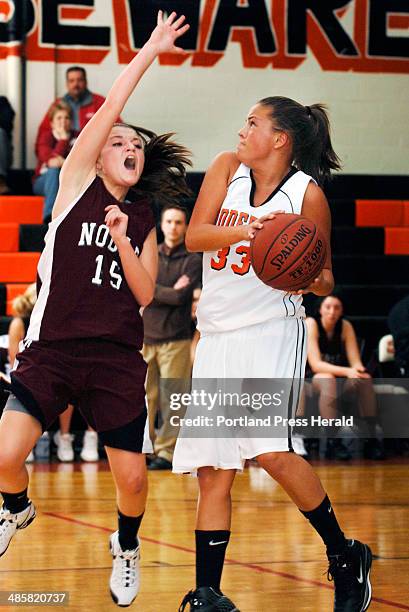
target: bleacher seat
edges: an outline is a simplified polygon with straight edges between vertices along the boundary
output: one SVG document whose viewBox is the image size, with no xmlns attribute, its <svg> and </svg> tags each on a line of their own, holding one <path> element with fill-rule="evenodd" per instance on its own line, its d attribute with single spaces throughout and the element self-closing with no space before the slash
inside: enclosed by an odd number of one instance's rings
<svg viewBox="0 0 409 612">
<path fill-rule="evenodd" d="M 43 196 L 0 196 L 0 223 L 38 223 L 42 224 L 43 200 Z"/>
<path fill-rule="evenodd" d="M 397 200 L 356 200 L 356 226 L 399 226 L 403 225 L 404 215 L 404 210 L 403 201 Z"/>
<path fill-rule="evenodd" d="M 409 227 L 385 227 L 385 254 L 390 255 L 409 255 Z"/>
<path fill-rule="evenodd" d="M 0 282 L 7 283 L 30 283 L 35 281 L 37 266 L 40 255 L 40 253 L 0 253 Z"/>
</svg>

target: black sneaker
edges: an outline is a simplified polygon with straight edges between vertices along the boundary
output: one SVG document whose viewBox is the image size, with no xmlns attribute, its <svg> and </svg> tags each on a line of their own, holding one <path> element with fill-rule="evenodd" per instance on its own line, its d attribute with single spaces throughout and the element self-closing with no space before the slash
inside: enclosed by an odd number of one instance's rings
<svg viewBox="0 0 409 612">
<path fill-rule="evenodd" d="M 370 570 L 372 562 L 372 555 L 370 547 L 356 540 L 347 540 L 347 546 L 345 552 L 340 555 L 329 556 L 328 580 L 334 580 L 335 590 L 334 612 L 364 612 L 369 607 L 372 592 L 370 580 Z"/>
<path fill-rule="evenodd" d="M 159 456 L 154 459 L 148 464 L 148 470 L 171 470 L 172 468 L 172 462 L 169 461 L 162 457 Z"/>
<path fill-rule="evenodd" d="M 182 602 L 179 609 L 179 612 L 183 612 L 188 604 L 190 604 L 189 612 L 240 612 L 233 602 L 220 592 L 218 592 L 211 587 L 201 587 L 192 592 L 187 593 Z"/>
<path fill-rule="evenodd" d="M 334 459 L 336 460 L 347 461 L 352 459 L 352 456 L 345 445 L 341 439 L 335 438 L 327 438 L 327 447 L 325 453 L 325 459 Z"/>
</svg>

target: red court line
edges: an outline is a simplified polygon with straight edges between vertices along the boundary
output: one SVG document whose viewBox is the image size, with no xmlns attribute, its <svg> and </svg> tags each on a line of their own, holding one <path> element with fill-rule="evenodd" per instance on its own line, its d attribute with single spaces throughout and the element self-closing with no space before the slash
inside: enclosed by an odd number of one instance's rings
<svg viewBox="0 0 409 612">
<path fill-rule="evenodd" d="M 262 573 L 266 573 L 289 579 L 294 581 L 312 585 L 332 590 L 333 587 L 318 581 L 304 578 L 291 574 L 271 569 L 255 564 L 242 562 L 234 559 L 226 558 L 226 563 L 241 566 Z M 112 529 L 76 519 L 58 513 L 48 512 L 43 512 L 41 514 L 76 524 L 111 533 Z M 195 550 L 182 546 L 165 542 L 144 536 L 140 536 L 141 540 L 161 546 L 183 551 L 190 553 L 195 554 Z M 409 610 L 409 606 L 403 604 L 380 598 L 372 597 L 372 601 L 386 605 L 396 609 Z"/>
</svg>

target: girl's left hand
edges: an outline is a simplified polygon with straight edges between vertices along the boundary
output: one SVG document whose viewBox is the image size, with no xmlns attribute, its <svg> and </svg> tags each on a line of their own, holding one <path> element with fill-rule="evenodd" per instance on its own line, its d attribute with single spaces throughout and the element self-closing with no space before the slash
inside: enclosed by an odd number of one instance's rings
<svg viewBox="0 0 409 612">
<path fill-rule="evenodd" d="M 301 295 L 309 293 L 314 293 L 315 295 L 322 296 L 328 295 L 332 290 L 334 285 L 334 281 L 332 271 L 326 268 L 324 268 L 320 273 L 313 281 L 310 285 L 303 289 L 296 291 L 289 291 L 290 294 L 295 295 Z"/>
<path fill-rule="evenodd" d="M 184 14 L 176 20 L 176 12 L 172 12 L 165 22 L 163 18 L 163 11 L 158 10 L 157 25 L 153 31 L 148 42 L 156 47 L 157 53 L 171 52 L 185 55 L 186 51 L 179 47 L 174 46 L 175 41 L 187 31 L 190 27 L 188 24 L 182 25 L 185 19 Z"/>
<path fill-rule="evenodd" d="M 126 233 L 128 224 L 128 216 L 120 210 L 120 208 L 116 205 L 110 205 L 105 208 L 105 210 L 107 213 L 105 219 L 105 225 L 109 228 L 110 234 L 112 238 L 115 242 L 121 238 L 126 237 Z"/>
</svg>

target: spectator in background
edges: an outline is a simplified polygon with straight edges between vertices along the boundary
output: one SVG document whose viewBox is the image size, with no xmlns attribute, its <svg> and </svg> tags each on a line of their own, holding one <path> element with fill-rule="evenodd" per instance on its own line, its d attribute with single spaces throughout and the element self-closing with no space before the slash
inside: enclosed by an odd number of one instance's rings
<svg viewBox="0 0 409 612">
<path fill-rule="evenodd" d="M 28 327 L 30 318 L 37 296 L 35 283 L 29 285 L 24 294 L 17 296 L 13 302 L 13 308 L 16 315 L 12 320 L 9 327 L 9 343 L 8 350 L 10 367 L 13 366 L 16 356 L 19 351 L 19 344 L 25 337 Z M 60 461 L 65 462 L 70 462 L 74 460 L 74 455 L 72 443 L 72 436 L 69 432 L 74 406 L 68 405 L 66 411 L 59 416 L 59 429 L 53 437 L 57 447 L 57 456 Z M 96 433 L 89 427 L 84 435 L 83 447 L 81 451 L 81 459 L 84 461 L 97 461 L 99 457 L 98 454 L 98 438 Z M 32 451 L 27 459 L 29 462 L 34 460 L 34 455 Z"/>
<path fill-rule="evenodd" d="M 72 129 L 72 112 L 70 106 L 63 102 L 58 102 L 51 107 L 49 113 L 50 125 L 40 133 L 36 149 L 38 161 L 35 171 L 33 186 L 33 190 L 36 195 L 45 195 L 43 214 L 43 219 L 46 224 L 50 221 L 53 207 L 59 186 L 59 176 L 61 168 L 73 145 L 77 132 Z"/>
<path fill-rule="evenodd" d="M 191 320 L 192 297 L 194 288 L 199 285 L 201 274 L 201 257 L 197 254 L 188 253 L 184 243 L 187 226 L 187 211 L 178 205 L 172 205 L 164 208 L 161 217 L 161 227 L 164 237 L 164 242 L 158 246 L 159 262 L 157 282 L 153 301 L 143 311 L 144 331 L 143 357 L 148 365 L 146 388 L 148 404 L 150 435 L 154 443 L 155 457 L 148 467 L 152 470 L 171 469 L 174 448 L 178 431 L 170 425 L 170 408 L 165 393 L 161 392 L 160 379 L 178 379 L 176 392 L 188 392 L 191 372 L 190 352 L 192 332 Z M 158 410 L 163 420 L 155 440 L 155 420 Z"/>
<path fill-rule="evenodd" d="M 5 195 L 11 192 L 7 182 L 7 175 L 12 163 L 12 137 L 13 123 L 15 114 L 8 100 L 5 96 L 0 96 L 0 195 Z"/>
<path fill-rule="evenodd" d="M 400 370 L 402 376 L 407 377 L 409 376 L 409 295 L 398 302 L 395 305 L 391 310 L 388 316 L 388 325 L 393 337 L 395 352 L 395 360 Z"/>
<path fill-rule="evenodd" d="M 364 455 L 371 459 L 383 459 L 383 450 L 376 437 L 376 415 L 377 405 L 371 377 L 362 363 L 357 338 L 352 324 L 343 317 L 343 303 L 339 296 L 334 293 L 323 298 L 320 303 L 318 314 L 315 318 L 308 317 L 306 321 L 308 334 L 307 354 L 309 367 L 313 374 L 313 389 L 319 394 L 319 409 L 321 417 L 330 419 L 339 417 L 337 406 L 337 378 L 343 378 L 348 379 L 344 387 L 345 392 L 352 391 L 358 396 L 359 415 L 363 420 L 368 439 L 365 440 Z M 327 458 L 350 459 L 351 455 L 343 444 L 341 440 L 336 438 L 338 427 L 332 427 L 327 430 L 332 434 L 327 441 Z"/>
<path fill-rule="evenodd" d="M 23 294 L 16 297 L 13 302 L 13 309 L 16 315 L 10 323 L 8 334 L 9 334 L 9 343 L 8 350 L 10 367 L 12 367 L 16 356 L 19 351 L 19 345 L 26 335 L 32 310 L 33 310 L 37 295 L 36 290 L 36 284 L 34 283 L 29 285 Z"/>
<path fill-rule="evenodd" d="M 78 66 L 71 66 L 66 71 L 66 81 L 67 93 L 61 98 L 56 99 L 50 108 L 56 103 L 62 101 L 71 107 L 72 115 L 72 128 L 78 132 L 81 131 L 91 118 L 102 105 L 105 100 L 105 98 L 97 94 L 90 92 L 87 87 L 87 78 L 85 68 Z M 39 127 L 35 146 L 37 155 L 38 142 L 43 131 L 49 129 L 50 125 L 49 114 L 50 109 L 48 110 Z"/>
</svg>

